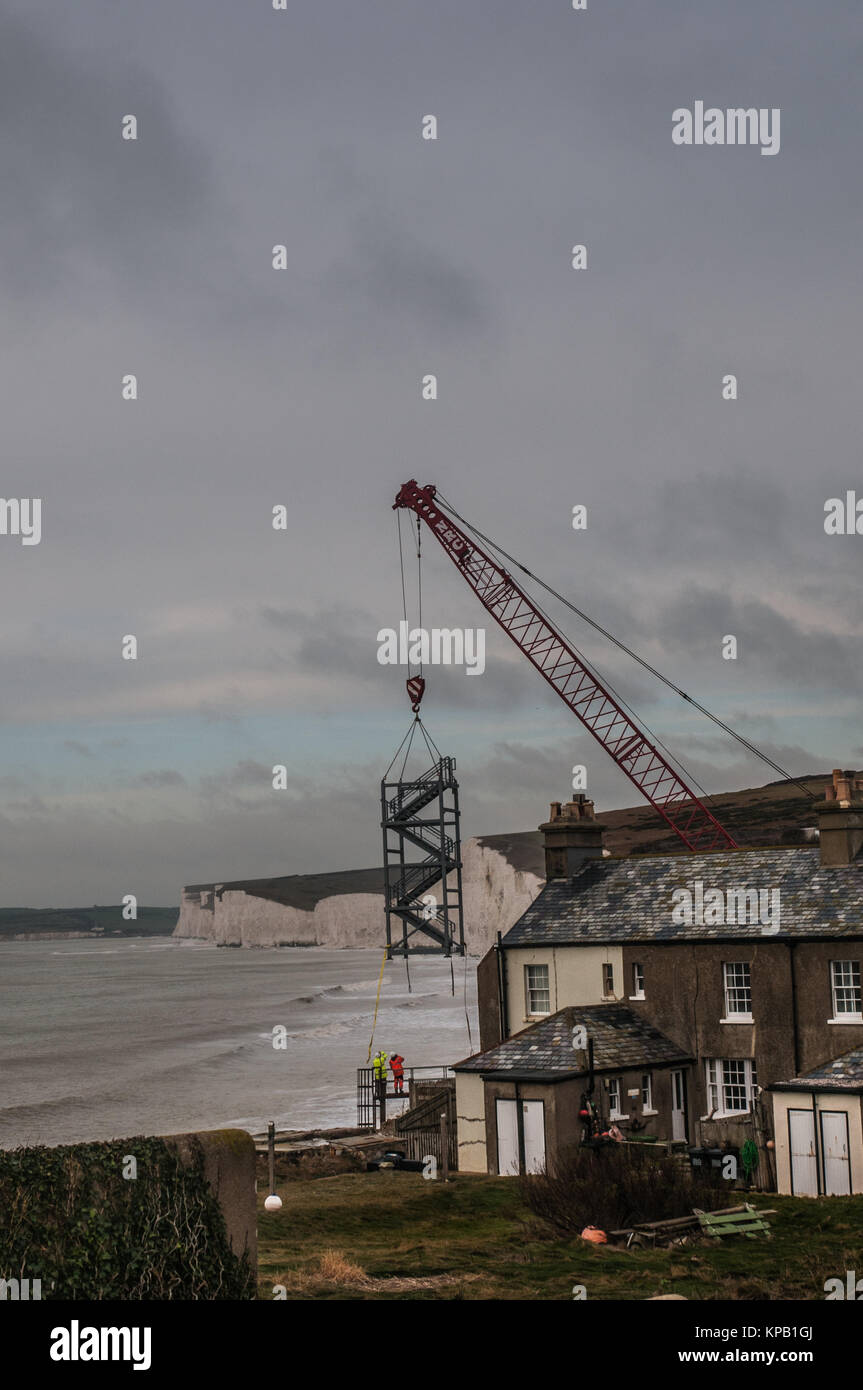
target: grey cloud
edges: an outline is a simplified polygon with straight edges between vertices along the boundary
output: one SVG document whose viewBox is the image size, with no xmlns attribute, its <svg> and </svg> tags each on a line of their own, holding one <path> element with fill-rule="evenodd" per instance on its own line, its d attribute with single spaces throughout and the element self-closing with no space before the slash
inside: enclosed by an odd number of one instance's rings
<svg viewBox="0 0 863 1390">
<path fill-rule="evenodd" d="M 670 606 L 664 614 L 665 641 L 671 650 L 686 650 L 703 657 L 716 656 L 722 638 L 729 634 L 738 637 L 738 662 L 746 661 L 746 670 L 758 678 L 766 674 L 778 677 L 787 682 L 790 690 L 825 680 L 845 697 L 858 693 L 863 685 L 863 664 L 859 646 L 838 635 L 797 622 L 781 613 L 772 605 L 757 599 L 737 601 L 725 592 L 693 588 L 686 596 Z"/>
<path fill-rule="evenodd" d="M 201 778 L 201 788 L 208 795 L 222 791 L 243 790 L 259 790 L 262 794 L 272 792 L 273 766 L 268 766 L 252 759 L 242 759 L 232 767 L 220 773 L 209 774 Z"/>
<path fill-rule="evenodd" d="M 0 214 L 0 230 L 4 243 L 4 290 L 14 296 L 65 297 L 74 283 L 81 290 L 107 271 L 115 279 L 114 291 L 123 296 L 123 285 L 156 284 L 194 271 L 193 246 L 187 236 L 211 205 L 207 158 L 181 130 L 158 79 L 125 56 L 114 54 L 110 63 L 64 49 L 44 23 L 25 22 L 6 14 L 0 17 L 0 171 L 6 194 Z M 128 113 L 139 117 L 138 142 L 121 140 L 121 120 Z"/>
<path fill-rule="evenodd" d="M 155 789 L 169 787 L 185 786 L 185 779 L 178 771 L 171 769 L 155 770 L 139 774 L 133 780 L 133 785 L 143 788 L 151 788 Z"/>
<path fill-rule="evenodd" d="M 49 813 L 50 807 L 43 799 L 37 796 L 32 796 L 24 799 L 14 799 L 6 803 L 5 810 L 13 816 L 22 817 L 43 817 Z"/>
<path fill-rule="evenodd" d="M 374 313 L 415 321 L 425 333 L 476 333 L 490 327 L 493 317 L 487 294 L 477 276 L 459 267 L 440 251 L 417 240 L 407 229 L 387 228 L 377 225 L 361 231 L 352 245 L 350 263 L 333 269 L 333 292 L 342 293 L 346 290 L 358 296 Z"/>
<path fill-rule="evenodd" d="M 0 792 L 21 804 L 3 820 L 0 863 L 6 901 L 102 902 L 136 886 L 140 901 L 173 901 L 182 882 L 377 863 L 377 781 L 409 717 L 402 669 L 377 665 L 374 635 L 402 610 L 390 502 L 404 477 L 433 478 L 464 513 L 667 674 L 797 771 L 852 761 L 859 742 L 859 538 L 825 538 L 823 500 L 859 483 L 858 368 L 861 83 L 854 81 L 859 7 L 842 0 L 698 6 L 687 0 L 629 0 L 576 15 L 559 0 L 300 5 L 282 17 L 263 5 L 5 1 L 0 26 L 0 159 L 7 337 L 4 421 L 7 490 L 45 496 L 44 542 L 30 551 L 0 539 L 0 587 L 17 598 L 4 614 Z M 584 761 L 599 806 L 634 804 L 635 789 L 482 612 L 448 561 L 426 552 L 425 622 L 489 628 L 486 674 L 431 668 L 423 713 L 438 744 L 458 757 L 466 835 L 533 827 Z M 698 733 L 689 710 L 564 614 L 562 629 L 708 787 L 758 784 L 773 775 L 722 737 Z M 694 98 L 783 106 L 781 155 L 671 148 L 670 111 Z M 98 754 L 135 745 L 114 785 L 100 787 L 83 757 L 63 788 L 51 758 L 66 737 Z M 129 410 L 117 400 L 115 372 L 133 358 L 142 398 Z M 175 767 L 186 782 L 138 791 L 132 776 Z M 296 751 L 289 793 L 271 791 L 271 766 Z M 118 660 L 118 633 L 143 635 L 136 668 Z M 291 535 L 268 531 L 270 505 L 291 501 Z M 439 373 L 441 400 L 427 407 L 417 389 L 423 371 Z M 739 663 L 721 662 L 717 639 L 730 630 L 742 638 Z M 418 117 L 439 110 L 441 141 L 424 148 Z M 589 272 L 571 272 L 566 251 L 576 239 L 589 245 Z M 132 110 L 142 121 L 137 146 L 120 141 L 120 117 Z M 576 539 L 567 517 L 578 500 L 590 506 L 589 530 Z M 740 401 L 720 402 L 720 375 L 738 371 Z M 270 269 L 270 247 L 288 245 L 290 270 Z"/>
</svg>

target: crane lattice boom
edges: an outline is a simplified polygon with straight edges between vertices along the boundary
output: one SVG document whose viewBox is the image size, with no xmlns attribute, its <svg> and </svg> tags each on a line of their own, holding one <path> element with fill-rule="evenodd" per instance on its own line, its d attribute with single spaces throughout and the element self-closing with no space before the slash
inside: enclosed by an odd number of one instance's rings
<svg viewBox="0 0 863 1390">
<path fill-rule="evenodd" d="M 436 500 L 436 489 L 432 484 L 421 487 L 412 479 L 401 487 L 393 508 L 411 509 L 424 521 L 480 599 L 481 603 L 691 851 L 736 848 L 734 840 L 587 666 L 509 574 L 462 531 Z"/>
</svg>

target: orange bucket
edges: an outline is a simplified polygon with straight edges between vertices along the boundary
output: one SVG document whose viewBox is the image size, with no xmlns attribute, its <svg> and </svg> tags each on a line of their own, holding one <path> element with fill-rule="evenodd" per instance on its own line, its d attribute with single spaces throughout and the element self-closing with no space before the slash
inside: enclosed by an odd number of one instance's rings
<svg viewBox="0 0 863 1390">
<path fill-rule="evenodd" d="M 600 1244 L 607 1243 L 607 1236 L 605 1232 L 594 1226 L 586 1226 L 581 1234 L 581 1238 L 592 1243 Z"/>
</svg>

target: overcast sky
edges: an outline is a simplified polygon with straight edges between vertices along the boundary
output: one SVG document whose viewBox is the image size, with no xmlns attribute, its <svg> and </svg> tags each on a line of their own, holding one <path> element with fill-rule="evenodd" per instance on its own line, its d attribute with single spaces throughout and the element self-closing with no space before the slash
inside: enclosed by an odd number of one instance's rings
<svg viewBox="0 0 863 1390">
<path fill-rule="evenodd" d="M 379 862 L 378 783 L 411 719 L 402 670 L 377 664 L 377 631 L 402 617 L 393 496 L 405 478 L 436 482 L 463 514 L 795 773 L 861 764 L 861 537 L 824 535 L 824 500 L 863 485 L 861 464 L 861 8 L 851 1 L 593 0 L 578 14 L 563 0 L 291 0 L 286 13 L 264 0 L 2 0 L 0 7 L 0 292 L 2 296 L 3 496 L 43 498 L 42 543 L 0 535 L 0 905 L 177 902 L 183 883 L 367 866 Z M 569 790 L 572 764 L 584 763 L 598 808 L 634 804 L 639 795 L 489 619 L 485 674 L 430 669 L 423 713 L 438 746 L 458 759 L 465 835 L 533 828 Z M 763 783 L 773 775 L 570 616 L 565 628 L 710 791 Z M 781 149 L 674 146 L 671 111 L 694 104 L 781 108 Z M 430 536 L 426 541 L 423 621 L 429 626 L 482 626 L 484 612 Z M 436 372 L 440 399 L 421 401 L 420 379 Z M 588 270 L 570 269 L 572 244 L 588 245 Z M 138 375 L 139 400 L 121 400 L 123 374 Z M 420 139 L 423 115 L 438 116 L 438 141 Z M 272 766 L 288 766 L 289 790 L 272 791 Z M 722 401 L 722 377 L 737 374 L 739 400 Z M 138 636 L 139 660 L 121 659 L 123 635 Z M 138 116 L 138 141 L 120 139 L 125 114 Z M 288 270 L 272 270 L 272 246 L 288 246 Z M 586 532 L 569 525 L 577 503 L 589 507 Z M 288 506 L 288 530 L 272 530 L 274 505 Z M 722 660 L 724 635 L 737 635 L 739 659 Z"/>
</svg>

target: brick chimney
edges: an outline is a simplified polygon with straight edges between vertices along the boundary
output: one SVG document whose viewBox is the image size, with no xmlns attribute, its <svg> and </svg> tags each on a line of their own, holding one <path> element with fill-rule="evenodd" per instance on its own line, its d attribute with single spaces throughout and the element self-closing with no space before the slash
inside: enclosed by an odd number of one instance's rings
<svg viewBox="0 0 863 1390">
<path fill-rule="evenodd" d="M 563 805 L 559 802 L 551 803 L 549 821 L 539 826 L 544 838 L 546 876 L 548 880 L 570 878 L 579 871 L 586 860 L 603 858 L 604 826 L 595 819 L 593 802 L 580 793 L 576 799 Z"/>
<path fill-rule="evenodd" d="M 851 771 L 834 769 L 832 785 L 826 786 L 825 801 L 818 806 L 819 820 L 821 864 L 830 867 L 850 864 L 858 857 L 863 847 L 863 777 Z"/>
</svg>

